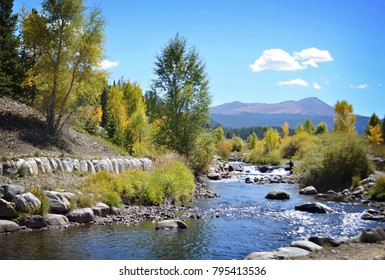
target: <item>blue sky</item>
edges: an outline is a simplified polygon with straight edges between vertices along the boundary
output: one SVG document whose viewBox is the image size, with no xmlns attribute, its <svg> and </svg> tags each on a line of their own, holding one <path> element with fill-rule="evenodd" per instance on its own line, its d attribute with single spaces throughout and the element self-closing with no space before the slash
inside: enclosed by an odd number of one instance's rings
<svg viewBox="0 0 385 280">
<path fill-rule="evenodd" d="M 355 113 L 368 116 L 375 112 L 382 119 L 385 114 L 385 74 L 383 69 L 385 65 L 385 0 L 326 0 L 320 1 L 312 0 L 240 0 L 236 1 L 198 0 L 191 1 L 175 0 L 162 1 L 158 0 L 85 0 L 86 6 L 100 6 L 107 23 L 105 30 L 106 39 L 105 50 L 106 60 L 103 64 L 111 74 L 111 80 L 123 77 L 139 83 L 145 92 L 154 78 L 153 71 L 155 56 L 176 33 L 185 37 L 190 46 L 194 46 L 206 63 L 213 106 L 232 101 L 273 103 L 288 100 L 297 100 L 308 97 L 317 97 L 332 106 L 339 100 L 346 100 L 353 105 Z M 18 12 L 23 3 L 29 9 L 34 7 L 40 10 L 40 0 L 15 0 L 14 12 Z"/>
</svg>

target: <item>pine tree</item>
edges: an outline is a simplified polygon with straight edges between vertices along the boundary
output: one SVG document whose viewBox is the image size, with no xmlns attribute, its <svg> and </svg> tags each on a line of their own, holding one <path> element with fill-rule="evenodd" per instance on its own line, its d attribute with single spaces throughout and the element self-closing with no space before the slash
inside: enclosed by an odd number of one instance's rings
<svg viewBox="0 0 385 280">
<path fill-rule="evenodd" d="M 23 71 L 20 57 L 19 56 L 18 49 L 20 45 L 19 39 L 15 34 L 17 27 L 18 16 L 13 13 L 13 0 L 0 0 L 0 96 L 2 95 L 21 96 L 21 85 L 23 78 Z"/>
</svg>

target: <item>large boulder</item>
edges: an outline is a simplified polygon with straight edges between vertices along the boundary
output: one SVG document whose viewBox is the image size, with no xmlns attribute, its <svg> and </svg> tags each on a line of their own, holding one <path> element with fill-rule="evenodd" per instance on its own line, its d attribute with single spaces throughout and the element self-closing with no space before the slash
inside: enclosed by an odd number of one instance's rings
<svg viewBox="0 0 385 280">
<path fill-rule="evenodd" d="M 172 229 L 187 229 L 187 225 L 183 222 L 179 220 L 166 220 L 158 222 L 155 229 L 157 230 Z"/>
<path fill-rule="evenodd" d="M 314 195 L 318 193 L 315 187 L 313 186 L 308 186 L 304 188 L 302 188 L 299 192 L 299 194 L 308 195 Z"/>
<path fill-rule="evenodd" d="M 43 228 L 48 226 L 48 225 L 44 217 L 40 215 L 33 215 L 29 216 L 24 216 L 20 221 L 20 225 L 29 228 L 34 229 L 38 229 Z"/>
<path fill-rule="evenodd" d="M 68 213 L 70 209 L 71 205 L 70 203 L 63 193 L 52 191 L 46 191 L 42 193 L 44 194 L 43 195 L 48 198 L 49 202 L 49 208 L 51 213 L 55 213 L 59 214 Z"/>
<path fill-rule="evenodd" d="M 221 174 L 212 172 L 207 174 L 207 178 L 211 180 L 220 180 L 220 175 Z"/>
<path fill-rule="evenodd" d="M 40 159 L 43 165 L 46 172 L 47 173 L 51 174 L 53 172 L 52 169 L 51 164 L 48 158 L 46 157 L 41 157 Z"/>
<path fill-rule="evenodd" d="M 26 158 L 25 161 L 24 167 L 26 171 L 26 174 L 30 176 L 37 176 L 39 172 L 38 166 L 34 158 Z"/>
<path fill-rule="evenodd" d="M 17 217 L 18 216 L 16 211 L 15 209 L 16 207 L 14 203 L 6 201 L 6 200 L 0 198 L 0 218 L 8 219 L 12 219 Z"/>
<path fill-rule="evenodd" d="M 295 210 L 307 212 L 312 213 L 329 213 L 334 211 L 329 207 L 323 204 L 318 202 L 313 202 L 315 203 L 308 203 L 296 206 L 295 205 Z"/>
<path fill-rule="evenodd" d="M 0 233 L 11 232 L 19 231 L 21 228 L 18 224 L 12 221 L 4 220 L 0 220 Z"/>
<path fill-rule="evenodd" d="M 380 241 L 385 240 L 385 233 L 383 229 L 381 228 L 377 228 L 375 229 L 367 229 L 363 230 L 361 234 L 359 236 L 358 240 L 363 243 L 375 243 Z"/>
<path fill-rule="evenodd" d="M 103 203 L 99 202 L 100 203 L 96 203 L 92 208 L 93 212 L 95 216 L 99 216 L 104 217 L 110 214 L 110 207 L 107 205 Z"/>
<path fill-rule="evenodd" d="M 65 225 L 69 223 L 69 219 L 65 216 L 60 214 L 46 214 L 44 217 L 44 218 L 48 225 L 53 226 L 60 226 Z"/>
<path fill-rule="evenodd" d="M 290 199 L 290 195 L 287 193 L 283 191 L 270 191 L 265 197 L 266 199 L 281 200 L 285 200 Z"/>
<path fill-rule="evenodd" d="M 276 259 L 276 255 L 272 252 L 255 252 L 251 253 L 244 258 L 244 260 L 272 260 Z"/>
<path fill-rule="evenodd" d="M 80 209 L 76 209 L 67 214 L 69 221 L 79 223 L 86 223 L 93 222 L 94 220 L 94 214 L 92 209 L 90 208 L 82 208 Z"/>
<path fill-rule="evenodd" d="M 320 246 L 325 247 L 336 247 L 342 244 L 344 242 L 340 239 L 335 239 L 328 237 L 319 236 L 315 236 L 313 237 L 309 237 L 308 240 Z"/>
<path fill-rule="evenodd" d="M 315 252 L 323 249 L 323 247 L 312 242 L 307 240 L 299 240 L 297 241 L 293 241 L 290 246 L 299 248 L 304 249 L 310 252 Z"/>
<path fill-rule="evenodd" d="M 4 189 L 3 190 L 3 198 L 8 201 L 12 201 L 14 196 L 25 192 L 25 187 L 21 185 L 15 184 L 5 184 L 7 185 L 2 185 L 0 188 Z"/>
<path fill-rule="evenodd" d="M 22 211 L 26 211 L 27 209 L 31 209 L 39 207 L 41 205 L 41 201 L 35 196 L 32 193 L 28 192 L 23 194 L 17 195 L 13 198 L 13 202 L 15 203 L 16 207 L 17 210 Z"/>
<path fill-rule="evenodd" d="M 310 254 L 310 251 L 301 248 L 293 247 L 282 247 L 273 252 L 275 255 L 277 259 L 286 259 L 296 257 L 301 257 Z"/>
</svg>

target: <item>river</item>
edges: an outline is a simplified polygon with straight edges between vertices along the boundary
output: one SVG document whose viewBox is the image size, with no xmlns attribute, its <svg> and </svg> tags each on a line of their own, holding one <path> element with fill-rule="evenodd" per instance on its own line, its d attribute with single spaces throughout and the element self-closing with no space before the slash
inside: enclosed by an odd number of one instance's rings
<svg viewBox="0 0 385 280">
<path fill-rule="evenodd" d="M 312 214 L 293 210 L 296 205 L 315 200 L 312 196 L 298 195 L 298 186 L 291 184 L 269 184 L 265 185 L 245 184 L 243 180 L 223 181 L 209 182 L 209 188 L 221 196 L 216 198 L 194 201 L 193 205 L 203 214 L 201 219 L 184 219 L 188 226 L 187 230 L 156 231 L 154 221 L 146 221 L 136 225 L 117 225 L 105 226 L 87 225 L 65 229 L 51 229 L 0 235 L 0 259 L 54 259 L 70 260 L 83 259 L 94 260 L 98 259 L 133 260 L 165 260 L 170 259 L 193 260 L 221 260 L 242 259 L 251 252 L 260 251 L 272 251 L 281 246 L 288 246 L 292 241 L 311 236 L 350 237 L 368 227 L 372 228 L 377 226 L 377 222 L 363 220 L 360 218 L 366 207 L 360 204 L 336 202 L 323 202 L 334 210 L 331 214 Z M 290 194 L 291 199 L 284 201 L 267 200 L 263 197 L 271 190 L 281 190 Z"/>
</svg>

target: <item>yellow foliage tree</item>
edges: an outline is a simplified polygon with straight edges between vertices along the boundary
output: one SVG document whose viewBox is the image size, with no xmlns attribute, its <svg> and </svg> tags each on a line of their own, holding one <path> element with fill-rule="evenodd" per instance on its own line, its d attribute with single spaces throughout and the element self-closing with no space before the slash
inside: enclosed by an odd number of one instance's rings
<svg viewBox="0 0 385 280">
<path fill-rule="evenodd" d="M 289 125 L 287 121 L 286 120 L 282 126 L 282 138 L 285 139 L 289 136 Z"/>
<path fill-rule="evenodd" d="M 348 133 L 355 132 L 355 125 L 356 117 L 353 113 L 353 107 L 352 105 L 347 103 L 348 102 L 344 100 L 342 101 L 338 101 L 335 106 L 334 108 L 336 116 L 334 120 L 334 131 L 339 132 L 344 132 Z"/>
<path fill-rule="evenodd" d="M 369 128 L 369 133 L 368 137 L 370 142 L 375 144 L 379 144 L 383 142 L 385 140 L 382 138 L 381 127 L 378 123 L 377 125 L 373 126 L 370 125 Z"/>
</svg>

